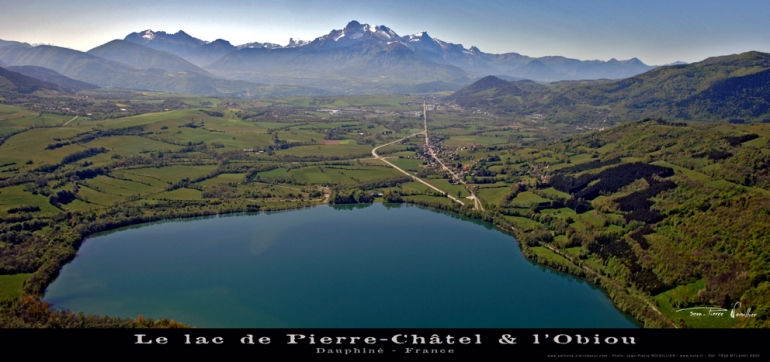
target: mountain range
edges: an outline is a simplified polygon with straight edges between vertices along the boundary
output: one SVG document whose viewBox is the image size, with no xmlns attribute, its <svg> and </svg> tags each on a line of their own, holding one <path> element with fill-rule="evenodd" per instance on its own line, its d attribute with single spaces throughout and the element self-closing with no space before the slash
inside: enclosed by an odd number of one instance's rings
<svg viewBox="0 0 770 362">
<path fill-rule="evenodd" d="M 120 57 L 121 50 L 115 50 L 115 43 L 111 42 L 92 51 L 117 60 L 108 59 L 89 53 L 66 48 L 46 45 L 33 47 L 27 44 L 0 45 L 0 60 L 8 66 L 33 66 L 45 68 L 70 78 L 102 87 L 109 87 L 214 96 L 249 97 L 306 95 L 323 95 L 328 93 L 322 90 L 305 87 L 260 84 L 211 76 L 203 70 L 195 71 L 179 70 L 186 65 L 193 70 L 200 69 L 171 54 L 164 54 L 149 48 L 138 46 L 127 42 L 118 45 L 124 51 Z M 169 70 L 155 68 L 156 64 L 173 69 Z"/>
<path fill-rule="evenodd" d="M 497 54 L 485 53 L 473 46 L 469 48 L 432 37 L 426 32 L 403 36 L 384 25 L 374 26 L 352 21 L 344 27 L 309 41 L 291 39 L 286 46 L 258 41 L 236 46 L 225 40 L 203 41 L 180 30 L 176 33 L 148 30 L 131 33 L 122 40 L 114 40 L 85 52 L 48 45 L 36 46 L 18 42 L 0 40 L 0 61 L 7 66 L 30 66 L 45 67 L 70 78 L 104 87 L 116 87 L 220 96 L 304 95 L 367 93 L 389 93 L 428 89 L 432 91 L 456 90 L 481 77 L 492 74 L 512 79 L 527 79 L 543 82 L 565 80 L 626 78 L 654 68 L 634 58 L 626 61 L 584 61 L 557 56 L 534 58 L 515 53 Z"/>
<path fill-rule="evenodd" d="M 626 79 L 540 84 L 529 81 L 508 81 L 492 76 L 485 77 L 447 97 L 464 108 L 479 108 L 501 114 L 541 114 L 555 122 L 575 122 L 592 118 L 615 119 L 626 121 L 641 119 L 647 117 L 661 117 L 671 119 L 711 121 L 770 121 L 770 54 L 758 52 L 747 53 L 709 58 L 697 63 L 658 67 L 652 70 Z"/>
<path fill-rule="evenodd" d="M 0 40 L 0 67 L 4 68 L 2 89 L 23 93 L 45 89 L 68 92 L 99 87 L 111 87 L 213 96 L 250 97 L 376 93 L 421 93 L 458 90 L 447 98 L 466 108 L 480 108 L 494 113 L 525 116 L 539 114 L 552 121 L 566 123 L 602 123 L 656 117 L 713 121 L 768 121 L 770 117 L 770 54 L 755 52 L 710 58 L 693 64 L 678 62 L 666 66 L 650 67 L 638 60 L 583 61 L 561 57 L 532 58 L 515 53 L 493 54 L 436 39 L 423 32 L 402 37 L 386 26 L 373 26 L 352 21 L 344 27 L 309 41 L 291 39 L 288 45 L 254 42 L 236 46 L 221 38 L 208 43 L 180 31 L 173 34 L 148 30 L 129 34 L 125 39 L 112 41 L 85 52 L 48 45 L 32 46 L 25 43 Z"/>
<path fill-rule="evenodd" d="M 621 79 L 653 69 L 635 58 L 627 61 L 584 61 L 555 56 L 534 58 L 515 53 L 497 54 L 485 53 L 473 46 L 469 48 L 432 37 L 426 32 L 403 36 L 384 25 L 374 26 L 352 21 L 342 29 L 332 31 L 311 41 L 296 41 L 292 38 L 287 46 L 255 42 L 236 47 L 222 39 L 211 42 L 204 42 L 181 31 L 174 34 L 149 30 L 130 34 L 124 40 L 133 42 L 174 54 L 220 76 L 269 83 L 281 82 L 289 84 L 308 85 L 334 90 L 336 84 L 343 83 L 336 88 L 353 87 L 358 92 L 373 88 L 385 91 L 398 91 L 398 87 L 403 85 L 414 86 L 421 83 L 444 82 L 451 88 L 458 89 L 471 79 L 493 74 L 546 82 L 562 80 L 597 79 Z"/>
<path fill-rule="evenodd" d="M 168 34 L 162 31 L 154 32 L 150 30 L 138 33 L 131 33 L 122 40 L 134 43 L 139 44 L 158 50 L 165 51 L 178 56 L 198 66 L 203 66 L 211 63 L 215 61 L 236 48 L 226 40 L 218 39 L 212 42 L 207 42 L 193 37 L 181 30 L 174 34 Z"/>
</svg>

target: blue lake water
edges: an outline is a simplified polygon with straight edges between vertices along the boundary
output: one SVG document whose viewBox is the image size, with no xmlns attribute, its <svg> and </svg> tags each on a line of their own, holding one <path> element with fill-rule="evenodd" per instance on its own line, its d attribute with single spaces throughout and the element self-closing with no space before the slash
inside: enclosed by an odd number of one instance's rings
<svg viewBox="0 0 770 362">
<path fill-rule="evenodd" d="M 414 206 L 374 204 L 370 206 L 320 207 L 275 213 L 243 214 L 155 223 L 120 229 L 86 239 L 73 262 L 65 266 L 56 281 L 50 285 L 44 299 L 56 307 L 93 314 L 131 317 L 168 318 L 198 327 L 232 327 L 269 328 L 281 327 L 370 328 L 410 327 L 419 328 L 493 328 L 582 327 L 633 328 L 639 325 L 614 307 L 606 294 L 588 282 L 526 261 L 513 237 L 488 224 Z"/>
</svg>

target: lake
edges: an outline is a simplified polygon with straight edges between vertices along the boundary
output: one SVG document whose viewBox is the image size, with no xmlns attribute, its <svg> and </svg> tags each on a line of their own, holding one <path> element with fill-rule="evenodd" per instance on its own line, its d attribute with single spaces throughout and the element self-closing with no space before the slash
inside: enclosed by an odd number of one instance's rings
<svg viewBox="0 0 770 362">
<path fill-rule="evenodd" d="M 409 205 L 385 205 L 377 203 L 370 206 L 322 206 L 285 212 L 230 215 L 159 222 L 124 228 L 90 237 L 82 244 L 77 256 L 48 288 L 44 300 L 59 308 L 122 317 L 168 318 L 197 327 L 306 328 L 532 328 L 561 327 L 636 328 L 638 324 L 615 308 L 606 294 L 593 284 L 525 260 L 514 238 L 491 225 L 446 213 Z"/>
</svg>

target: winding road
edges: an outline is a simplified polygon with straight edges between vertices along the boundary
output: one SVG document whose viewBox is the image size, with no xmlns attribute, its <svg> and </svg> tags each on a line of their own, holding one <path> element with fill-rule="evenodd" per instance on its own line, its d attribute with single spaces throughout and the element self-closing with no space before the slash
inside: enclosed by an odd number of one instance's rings
<svg viewBox="0 0 770 362">
<path fill-rule="evenodd" d="M 426 129 L 422 132 L 416 133 L 395 141 L 385 144 L 381 145 L 377 147 L 372 150 L 372 154 L 374 158 L 382 161 L 399 171 L 410 177 L 416 181 L 421 183 L 440 193 L 445 195 L 452 200 L 464 205 L 462 201 L 457 198 L 434 186 L 411 174 L 395 165 L 383 157 L 378 155 L 376 151 L 380 148 L 391 145 L 421 134 L 426 133 Z"/>
</svg>

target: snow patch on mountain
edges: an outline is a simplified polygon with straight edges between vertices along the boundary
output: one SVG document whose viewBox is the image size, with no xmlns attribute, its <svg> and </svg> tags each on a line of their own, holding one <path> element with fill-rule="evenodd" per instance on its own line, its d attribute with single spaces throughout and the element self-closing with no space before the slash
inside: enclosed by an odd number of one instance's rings
<svg viewBox="0 0 770 362">
<path fill-rule="evenodd" d="M 409 42 L 418 42 L 422 40 L 427 35 L 425 31 L 410 35 L 409 36 Z"/>
<path fill-rule="evenodd" d="M 288 46 L 287 44 L 286 48 L 292 48 L 304 46 L 310 44 L 311 41 L 301 40 L 297 39 L 296 41 L 294 38 L 290 38 L 289 41 Z"/>
</svg>

